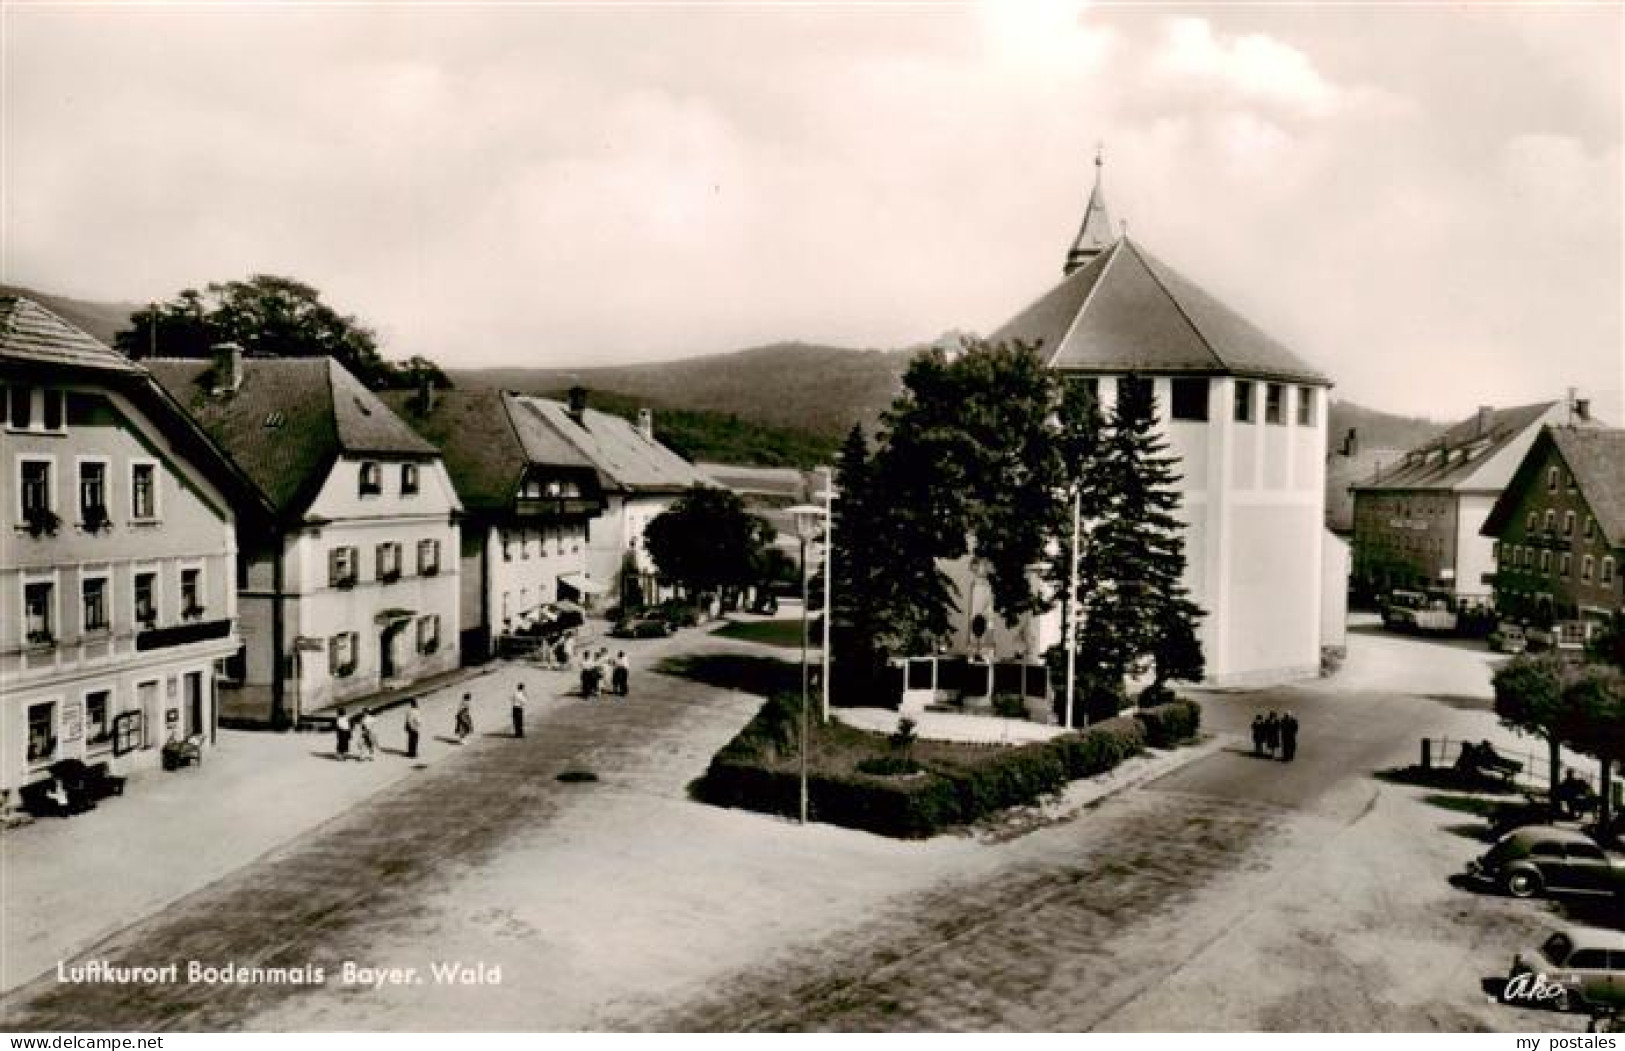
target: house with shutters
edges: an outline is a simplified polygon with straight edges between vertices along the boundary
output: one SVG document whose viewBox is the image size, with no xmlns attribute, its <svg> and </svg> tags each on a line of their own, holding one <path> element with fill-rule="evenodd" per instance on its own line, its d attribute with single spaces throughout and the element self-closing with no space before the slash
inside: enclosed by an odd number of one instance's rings
<svg viewBox="0 0 1625 1051">
<path fill-rule="evenodd" d="M 164 744 L 189 739 L 206 749 L 214 743 L 218 715 L 217 670 L 240 647 L 236 624 L 236 509 L 259 510 L 253 489 L 143 368 L 27 298 L 2 296 L 0 306 L 0 566 L 0 785 L 12 803 L 19 789 L 48 779 L 50 765 L 70 758 L 123 775 L 160 766 Z"/>
<path fill-rule="evenodd" d="M 245 725 L 293 726 L 302 716 L 453 669 L 459 665 L 459 499 L 439 453 L 342 365 L 330 358 L 256 359 L 227 344 L 212 360 L 154 359 L 146 363 L 162 385 L 255 487 L 270 511 L 264 526 L 240 534 L 236 566 L 241 650 L 227 663 L 222 695 L 222 716 Z"/>
<path fill-rule="evenodd" d="M 1625 620 L 1625 430 L 1597 426 L 1549 425 L 1542 428 L 1483 523 L 1482 534 L 1493 546 L 1495 605 L 1502 618 L 1552 632 L 1563 641 L 1578 644 L 1599 630 Z"/>
<path fill-rule="evenodd" d="M 1036 348 L 1049 367 L 1086 389 L 1107 413 L 1124 385 L 1141 384 L 1152 390 L 1167 451 L 1177 458 L 1187 567 L 1184 580 L 1194 601 L 1207 612 L 1198 627 L 1210 682 L 1226 685 L 1275 682 L 1318 675 L 1322 645 L 1339 632 L 1344 618 L 1344 563 L 1324 524 L 1328 376 L 1111 225 L 1096 157 L 1096 180 L 1058 282 L 989 336 L 991 342 L 1021 342 Z M 999 659 L 1037 659 L 1061 638 L 1061 610 L 1006 628 L 992 610 L 990 589 L 968 563 L 955 570 L 961 603 L 957 646 Z M 982 639 L 972 629 L 991 625 Z"/>
<path fill-rule="evenodd" d="M 496 637 L 528 627 L 559 601 L 577 601 L 594 587 L 589 580 L 593 522 L 606 509 L 599 474 L 591 460 L 557 433 L 531 400 L 510 392 L 488 389 L 438 391 L 428 386 L 418 391 L 388 391 L 379 395 L 402 419 L 439 450 L 462 505 L 459 563 L 461 656 L 464 663 L 476 663 L 490 657 Z"/>
</svg>

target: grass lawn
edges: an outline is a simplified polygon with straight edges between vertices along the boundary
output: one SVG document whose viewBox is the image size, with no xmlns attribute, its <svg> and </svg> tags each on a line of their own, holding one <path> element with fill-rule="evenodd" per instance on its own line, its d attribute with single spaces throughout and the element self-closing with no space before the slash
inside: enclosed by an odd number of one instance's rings
<svg viewBox="0 0 1625 1051">
<path fill-rule="evenodd" d="M 714 635 L 787 648 L 799 649 L 802 642 L 802 620 L 798 618 L 787 620 L 731 621 L 713 631 Z M 815 632 L 817 625 L 809 624 L 809 644 L 816 647 L 821 639 Z"/>
</svg>

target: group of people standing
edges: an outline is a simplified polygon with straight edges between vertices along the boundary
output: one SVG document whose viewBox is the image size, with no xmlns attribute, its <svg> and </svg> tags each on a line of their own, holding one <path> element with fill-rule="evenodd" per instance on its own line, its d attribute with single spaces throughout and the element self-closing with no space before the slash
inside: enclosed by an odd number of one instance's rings
<svg viewBox="0 0 1625 1051">
<path fill-rule="evenodd" d="M 338 760 L 358 759 L 364 762 L 376 759 L 379 748 L 376 713 L 372 708 L 364 708 L 360 715 L 352 719 L 341 706 L 336 712 L 334 727 L 336 738 L 335 755 Z M 404 723 L 406 742 L 405 757 L 417 759 L 421 728 L 421 718 L 417 699 L 408 699 Z M 468 696 L 466 693 L 463 700 L 466 706 Z"/>
<path fill-rule="evenodd" d="M 1299 724 L 1291 712 L 1279 713 L 1271 711 L 1266 714 L 1257 714 L 1252 722 L 1251 731 L 1255 755 L 1262 756 L 1267 752 L 1271 757 L 1277 757 L 1285 762 L 1292 762 L 1296 754 Z"/>
<path fill-rule="evenodd" d="M 584 651 L 580 673 L 581 695 L 586 698 L 596 697 L 603 691 L 605 675 L 609 676 L 609 693 L 624 697 L 629 693 L 629 661 L 624 651 L 619 651 L 612 659 L 607 648 Z"/>
</svg>

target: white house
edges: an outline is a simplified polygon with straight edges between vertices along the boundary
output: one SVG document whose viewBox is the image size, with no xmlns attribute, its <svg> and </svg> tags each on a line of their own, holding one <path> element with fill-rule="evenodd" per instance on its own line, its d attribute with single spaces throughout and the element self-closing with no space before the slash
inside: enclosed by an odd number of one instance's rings
<svg viewBox="0 0 1625 1051">
<path fill-rule="evenodd" d="M 47 778 L 50 765 L 65 758 L 102 765 L 118 776 L 159 765 L 163 744 L 192 737 L 208 747 L 216 737 L 216 665 L 237 650 L 233 502 L 253 502 L 247 484 L 142 368 L 28 299 L 0 296 L 0 425 L 4 434 L 0 494 L 0 787 L 10 792 Z"/>
<path fill-rule="evenodd" d="M 605 508 L 597 470 L 578 448 L 561 437 L 529 400 L 509 392 L 486 389 L 438 391 L 428 388 L 416 392 L 394 391 L 381 395 L 398 415 L 440 450 L 465 511 L 461 524 L 461 625 L 463 662 L 474 663 L 489 657 L 494 637 L 529 625 L 545 606 L 595 590 L 589 583 L 589 555 L 593 521 Z"/>
<path fill-rule="evenodd" d="M 339 363 L 328 358 L 246 359 L 233 347 L 213 360 L 153 360 L 150 369 L 234 463 L 251 479 L 272 511 L 267 521 L 244 522 L 237 571 L 243 651 L 227 666 L 232 685 L 224 700 L 225 715 L 245 723 L 293 724 L 303 715 L 458 667 L 459 499 L 438 453 Z"/>
<path fill-rule="evenodd" d="M 624 568 L 630 566 L 646 598 L 656 593 L 655 567 L 644 543 L 644 531 L 650 521 L 672 506 L 683 492 L 695 486 L 715 486 L 713 479 L 655 439 L 653 413 L 643 408 L 637 423 L 589 408 L 585 389 L 572 389 L 568 404 L 532 396 L 520 396 L 517 401 L 560 438 L 577 450 L 596 469 L 605 502 L 604 511 L 592 521 L 586 576 L 581 589 L 586 600 L 605 595 L 600 601 L 620 602 Z"/>
<path fill-rule="evenodd" d="M 1097 175 L 1082 227 L 1068 254 L 1063 279 L 990 336 L 993 342 L 1019 340 L 1037 346 L 1049 366 L 1090 387 L 1108 410 L 1121 382 L 1151 383 L 1169 451 L 1178 457 L 1187 564 L 1185 580 L 1194 600 L 1208 612 L 1199 629 L 1210 681 L 1220 684 L 1271 682 L 1318 674 L 1322 641 L 1326 420 L 1329 381 L 1322 373 L 1131 240 L 1113 232 Z M 1059 610 L 1049 616 L 991 633 L 989 640 L 1000 656 L 1038 656 L 1060 639 Z M 962 639 L 977 613 L 996 626 L 987 587 L 962 572 Z"/>
</svg>

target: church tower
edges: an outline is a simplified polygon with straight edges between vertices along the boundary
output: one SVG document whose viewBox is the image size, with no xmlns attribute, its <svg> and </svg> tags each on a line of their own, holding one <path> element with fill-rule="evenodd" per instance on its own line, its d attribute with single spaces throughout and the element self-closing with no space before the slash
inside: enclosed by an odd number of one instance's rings
<svg viewBox="0 0 1625 1051">
<path fill-rule="evenodd" d="M 1067 255 L 1064 270 L 1064 275 L 1069 275 L 1098 256 L 1116 240 L 1102 190 L 1103 148 L 1098 146 L 1094 162 L 1096 169 L 1095 182 L 1087 203 L 1082 223 Z"/>
</svg>

